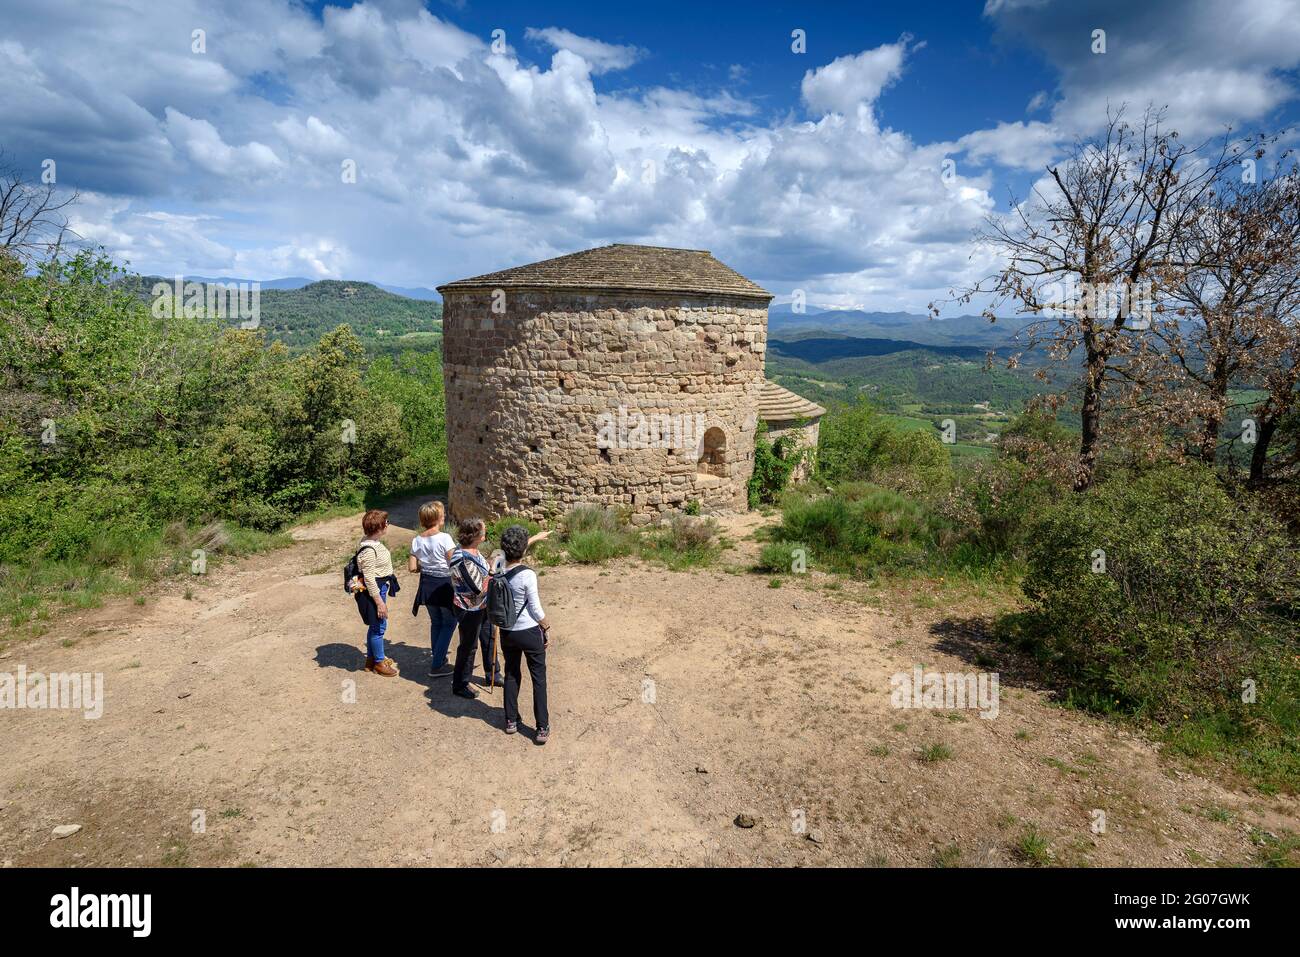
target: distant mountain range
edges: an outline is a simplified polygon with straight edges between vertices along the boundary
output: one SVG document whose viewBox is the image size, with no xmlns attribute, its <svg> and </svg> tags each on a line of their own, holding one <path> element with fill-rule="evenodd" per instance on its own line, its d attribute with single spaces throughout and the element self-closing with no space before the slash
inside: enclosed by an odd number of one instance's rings
<svg viewBox="0 0 1300 957">
<path fill-rule="evenodd" d="M 811 307 L 796 314 L 788 303 L 769 308 L 769 332 L 786 340 L 795 340 L 821 333 L 885 340 L 904 340 L 918 346 L 966 346 L 986 351 L 990 348 L 1014 345 L 1016 335 L 1026 324 L 1024 319 L 1000 319 L 994 324 L 984 317 L 969 315 L 940 319 L 904 312 L 869 312 L 858 310 L 830 310 Z"/>
<path fill-rule="evenodd" d="M 850 336 L 845 335 L 830 337 L 810 335 L 789 340 L 768 339 L 769 351 L 776 355 L 799 359 L 813 364 L 837 359 L 886 355 L 913 350 L 970 360 L 983 361 L 990 350 L 984 347 L 935 345 L 908 340 Z"/>
</svg>

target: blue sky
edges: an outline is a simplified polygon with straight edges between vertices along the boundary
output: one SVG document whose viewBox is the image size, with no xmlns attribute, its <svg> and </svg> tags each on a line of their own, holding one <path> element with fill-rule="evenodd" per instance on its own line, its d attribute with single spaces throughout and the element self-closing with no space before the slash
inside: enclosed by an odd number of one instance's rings
<svg viewBox="0 0 1300 957">
<path fill-rule="evenodd" d="M 994 42 L 994 22 L 983 16 L 980 2 L 935 3 L 802 3 L 705 4 L 697 2 L 666 2 L 643 8 L 625 4 L 545 4 L 550 20 L 575 33 L 642 49 L 643 57 L 624 70 L 597 76 L 596 89 L 601 92 L 629 91 L 665 83 L 705 94 L 718 87 L 740 90 L 755 101 L 770 119 L 800 108 L 799 82 L 810 67 L 896 41 L 907 33 L 926 44 L 913 57 L 907 82 L 888 89 L 878 102 L 882 121 L 905 129 L 922 140 L 957 138 L 974 126 L 1021 118 L 1032 94 L 1054 86 L 1054 70 L 1023 44 Z M 486 37 L 498 26 L 516 35 L 539 22 L 537 2 L 430 6 L 442 10 L 463 27 Z M 535 60 L 544 61 L 552 51 L 543 43 L 526 40 L 520 47 Z M 807 53 L 792 56 L 790 32 L 797 27 L 807 32 Z M 729 71 L 736 64 L 745 71 L 733 79 Z M 653 16 L 637 16 L 638 9 L 653 10 Z"/>
<path fill-rule="evenodd" d="M 110 5 L 57 0 L 0 0 L 0 145 L 19 168 L 38 176 L 43 160 L 56 160 L 59 186 L 81 191 L 73 226 L 142 273 L 354 279 L 422 287 L 613 241 L 707 248 L 784 299 L 799 288 L 816 304 L 913 311 L 997 266 L 990 251 L 972 245 L 972 235 L 988 217 L 1005 214 L 1009 189 L 1021 197 L 1074 140 L 1097 131 L 1108 105 L 1167 106 L 1169 122 L 1188 137 L 1212 136 L 1225 128 L 1277 130 L 1297 123 L 1300 0 L 1092 0 L 989 0 L 985 3 L 496 3 L 400 0 L 308 5 L 287 0 L 126 0 Z M 795 29 L 805 31 L 806 51 L 791 50 Z M 1095 51 L 1095 30 L 1104 30 L 1105 52 Z"/>
</svg>

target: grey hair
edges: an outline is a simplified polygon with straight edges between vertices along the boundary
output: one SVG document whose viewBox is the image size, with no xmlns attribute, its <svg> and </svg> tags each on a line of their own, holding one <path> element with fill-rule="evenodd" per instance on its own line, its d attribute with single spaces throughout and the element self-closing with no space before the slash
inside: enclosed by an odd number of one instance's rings
<svg viewBox="0 0 1300 957">
<path fill-rule="evenodd" d="M 504 530 L 501 537 L 501 547 L 508 561 L 515 562 L 523 558 L 528 546 L 529 535 L 527 529 L 519 525 L 512 525 Z"/>
</svg>

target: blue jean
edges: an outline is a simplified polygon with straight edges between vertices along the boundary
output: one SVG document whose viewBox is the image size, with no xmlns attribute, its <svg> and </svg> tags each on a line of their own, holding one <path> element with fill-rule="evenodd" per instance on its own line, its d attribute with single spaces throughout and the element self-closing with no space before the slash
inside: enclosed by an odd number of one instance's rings
<svg viewBox="0 0 1300 957">
<path fill-rule="evenodd" d="M 367 655 L 377 661 L 383 660 L 385 656 L 384 643 L 384 636 L 386 632 L 387 619 L 376 619 L 375 624 L 369 626 L 366 637 Z M 379 582 L 379 592 L 386 602 L 388 588 L 388 582 Z"/>
<path fill-rule="evenodd" d="M 432 653 L 432 668 L 440 668 L 447 663 L 450 643 L 457 626 L 457 619 L 452 608 L 435 606 L 428 606 L 431 622 L 430 630 Z"/>
</svg>

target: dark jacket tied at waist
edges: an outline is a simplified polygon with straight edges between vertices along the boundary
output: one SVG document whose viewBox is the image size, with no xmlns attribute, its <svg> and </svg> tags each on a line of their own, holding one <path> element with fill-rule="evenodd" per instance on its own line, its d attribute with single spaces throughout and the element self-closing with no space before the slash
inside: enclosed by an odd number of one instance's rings
<svg viewBox="0 0 1300 957">
<path fill-rule="evenodd" d="M 353 593 L 361 619 L 370 627 L 377 626 L 378 620 L 377 605 L 367 591 Z M 401 589 L 396 574 L 377 578 L 375 583 L 379 586 L 386 582 L 388 586 L 387 597 L 388 602 Z"/>
<path fill-rule="evenodd" d="M 422 571 L 420 575 L 419 587 L 412 606 L 412 616 L 417 615 L 420 606 L 450 608 L 454 607 L 454 592 L 451 577 L 426 573 Z"/>
</svg>

